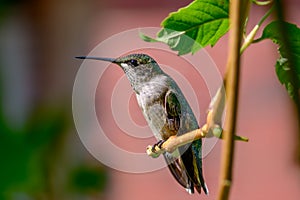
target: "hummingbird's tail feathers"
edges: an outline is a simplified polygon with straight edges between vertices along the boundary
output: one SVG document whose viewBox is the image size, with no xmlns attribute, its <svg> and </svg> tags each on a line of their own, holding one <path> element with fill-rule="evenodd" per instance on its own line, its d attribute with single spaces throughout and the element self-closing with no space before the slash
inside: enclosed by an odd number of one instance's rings
<svg viewBox="0 0 300 200">
<path fill-rule="evenodd" d="M 191 196 L 194 192 L 194 190 L 193 192 L 191 188 L 186 188 L 186 190 Z"/>
<path fill-rule="evenodd" d="M 193 180 L 196 180 L 196 182 L 194 182 L 195 186 L 196 189 L 199 194 L 201 194 L 201 190 L 202 188 L 204 192 L 207 196 L 208 194 L 208 190 L 204 180 L 203 175 L 201 163 L 201 160 L 200 159 L 196 158 L 192 161 L 194 161 L 194 176 Z M 200 160 L 200 162 L 198 161 Z"/>
<path fill-rule="evenodd" d="M 186 190 L 190 195 L 193 194 L 194 194 L 194 185 L 190 178 L 188 178 L 188 180 L 189 184 L 186 186 Z"/>
<path fill-rule="evenodd" d="M 201 190 L 201 186 L 203 190 L 206 195 L 210 194 L 209 193 L 208 187 L 207 186 L 204 180 L 203 175 L 202 167 L 202 163 L 201 159 L 197 158 L 199 159 L 196 159 L 197 164 L 198 172 L 200 184 L 199 185 L 199 189 L 200 191 Z M 199 191 L 198 192 L 200 193 Z"/>
<path fill-rule="evenodd" d="M 200 140 L 196 140 L 198 141 L 194 141 L 192 145 L 191 144 L 192 148 L 193 155 L 195 159 L 194 160 L 194 167 L 195 171 L 194 174 L 196 177 L 198 185 L 197 183 L 196 186 L 197 184 L 196 188 L 199 193 L 201 193 L 201 187 L 206 195 L 208 195 L 209 192 L 206 184 L 203 177 L 202 162 L 202 157 L 201 152 L 199 152 L 200 147 L 202 146 L 202 141 Z"/>
<path fill-rule="evenodd" d="M 200 192 L 201 194 L 201 188 L 202 188 L 205 194 L 208 195 L 209 195 L 209 191 L 207 186 L 204 180 L 202 173 L 202 169 L 201 168 L 201 172 L 199 176 L 200 182 L 200 184 L 196 186 L 196 188 L 199 194 Z"/>
<path fill-rule="evenodd" d="M 202 166 L 201 150 L 202 142 L 201 140 L 197 140 L 192 143 L 192 145 L 190 145 L 186 151 L 183 151 L 184 147 L 184 145 L 182 149 L 180 146 L 179 150 L 181 154 L 181 158 L 183 162 L 183 169 L 185 169 L 186 173 L 196 189 L 198 193 L 201 193 L 201 189 L 203 189 L 204 193 L 208 195 L 208 190 L 203 177 Z"/>
<path fill-rule="evenodd" d="M 205 182 L 204 185 L 202 187 L 204 191 L 204 193 L 208 196 L 209 195 L 209 191 L 207 186 Z"/>
<path fill-rule="evenodd" d="M 171 173 L 178 183 L 183 187 L 184 187 L 189 194 L 193 194 L 194 192 L 194 185 L 193 183 L 188 176 L 184 167 L 183 165 L 182 167 L 182 162 L 178 159 L 166 153 L 165 155 L 164 153 L 164 157 L 168 165 L 168 167 Z"/>
</svg>

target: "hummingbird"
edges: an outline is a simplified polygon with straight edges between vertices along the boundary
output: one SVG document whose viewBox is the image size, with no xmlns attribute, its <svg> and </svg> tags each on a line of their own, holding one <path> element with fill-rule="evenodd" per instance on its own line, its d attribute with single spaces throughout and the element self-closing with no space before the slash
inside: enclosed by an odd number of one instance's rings
<svg viewBox="0 0 300 200">
<path fill-rule="evenodd" d="M 151 130 L 158 141 L 155 145 L 160 145 L 171 136 L 178 136 L 199 128 L 198 123 L 194 114 L 186 99 L 175 81 L 161 69 L 157 62 L 151 56 L 144 54 L 132 54 L 115 58 L 108 58 L 98 57 L 80 56 L 75 58 L 82 59 L 89 59 L 107 61 L 118 65 L 125 73 L 136 95 L 137 101 L 148 124 Z M 202 140 L 200 139 L 180 147 L 172 153 L 165 152 L 163 155 L 166 162 L 171 173 L 180 185 L 185 188 L 188 193 L 193 194 L 195 189 L 201 194 L 201 188 L 208 196 L 208 189 L 203 177 L 202 162 Z"/>
</svg>

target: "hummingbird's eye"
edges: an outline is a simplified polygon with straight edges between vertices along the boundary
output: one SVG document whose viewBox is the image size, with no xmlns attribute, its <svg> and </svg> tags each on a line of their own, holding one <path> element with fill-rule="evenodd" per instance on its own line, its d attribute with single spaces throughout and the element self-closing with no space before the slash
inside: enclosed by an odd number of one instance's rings
<svg viewBox="0 0 300 200">
<path fill-rule="evenodd" d="M 139 63 L 138 62 L 136 59 L 131 59 L 130 62 L 130 64 L 134 66 L 138 66 Z"/>
</svg>

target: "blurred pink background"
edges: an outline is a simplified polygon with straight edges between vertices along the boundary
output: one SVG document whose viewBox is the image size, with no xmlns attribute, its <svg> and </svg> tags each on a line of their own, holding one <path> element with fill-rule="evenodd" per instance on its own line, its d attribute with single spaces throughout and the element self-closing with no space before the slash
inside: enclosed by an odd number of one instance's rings
<svg viewBox="0 0 300 200">
<path fill-rule="evenodd" d="M 251 139 L 248 143 L 237 142 L 234 169 L 234 181 L 230 199 L 283 199 L 298 199 L 300 195 L 300 185 L 299 166 L 295 166 L 294 157 L 296 145 L 296 122 L 293 116 L 293 108 L 284 88 L 278 81 L 274 69 L 274 65 L 277 55 L 276 48 L 269 40 L 250 46 L 243 56 L 243 67 L 241 73 L 241 87 L 238 120 L 238 133 Z M 213 150 L 204 160 L 204 171 L 206 180 L 210 190 L 210 196 L 206 196 L 197 194 L 190 196 L 177 184 L 167 169 L 145 174 L 130 174 L 114 171 L 111 175 L 112 179 L 105 196 L 108 199 L 195 199 L 216 199 L 218 188 L 221 142 L 219 142 Z M 171 11 L 176 11 L 170 5 L 146 8 L 146 5 L 133 9 L 136 5 L 134 1 L 131 6 L 127 5 L 125 10 L 122 5 L 116 9 L 115 5 L 99 12 L 99 18 L 91 24 L 93 37 L 90 48 L 99 41 L 103 40 L 113 34 L 132 28 L 150 26 L 158 26 L 162 20 Z M 214 48 L 205 48 L 216 63 L 222 73 L 226 62 L 227 40 L 227 35 L 217 43 Z M 292 23 L 300 24 L 298 13 L 299 6 L 296 2 L 291 2 L 288 7 L 288 18 Z M 264 14 L 264 10 L 253 6 L 249 23 L 249 27 L 253 27 L 260 17 Z M 208 99 L 201 99 L 201 109 L 208 105 Z M 136 145 L 122 140 L 128 146 Z"/>
<path fill-rule="evenodd" d="M 73 60 L 74 56 L 87 54 L 99 43 L 114 34 L 134 28 L 143 27 L 159 27 L 160 23 L 168 14 L 189 3 L 191 1 L 166 0 L 140 1 L 136 0 L 124 1 L 119 0 L 85 1 L 76 0 L 72 1 L 62 0 L 60 1 L 42 1 L 38 3 L 18 4 L 2 26 L 2 40 L 13 40 L 12 33 L 23 42 L 26 48 L 21 48 L 20 52 L 12 50 L 12 55 L 8 50 L 11 43 L 7 42 L 7 47 L 3 48 L 6 53 L 2 53 L 7 59 L 9 64 L 16 54 L 21 54 L 23 63 L 32 73 L 25 70 L 28 74 L 24 94 L 19 94 L 18 98 L 24 98 L 25 107 L 19 116 L 20 125 L 22 120 L 34 99 L 52 102 L 63 101 L 70 105 L 73 82 L 81 61 Z M 233 184 L 230 200 L 246 200 L 283 199 L 295 200 L 300 198 L 300 169 L 295 160 L 297 134 L 295 114 L 292 102 L 284 88 L 277 79 L 274 66 L 277 56 L 276 46 L 270 41 L 264 41 L 252 45 L 243 54 L 242 63 L 237 134 L 250 138 L 248 143 L 237 142 L 235 154 Z M 190 196 L 175 181 L 167 168 L 158 171 L 142 174 L 125 173 L 114 170 L 109 170 L 109 180 L 104 191 L 98 198 L 108 200 L 131 200 L 142 199 L 146 200 L 161 199 L 216 199 L 219 177 L 222 141 L 219 141 L 213 150 L 204 160 L 204 176 L 210 191 L 209 196 L 195 194 Z M 113 66 L 107 73 L 106 81 L 107 87 L 103 88 L 99 85 L 97 99 L 100 123 L 111 117 L 100 102 L 110 97 L 110 85 L 122 75 L 122 71 Z M 76 146 L 75 150 L 65 150 L 67 157 L 71 157 L 74 163 L 78 158 L 88 162 L 93 159 L 86 151 L 80 142 L 74 127 L 67 136 L 66 145 Z M 213 47 L 205 48 L 219 68 L 220 72 L 224 75 L 226 62 L 228 33 Z M 286 1 L 287 20 L 300 26 L 300 4 L 296 1 Z M 265 7 L 252 6 L 248 28 L 253 27 L 265 13 Z M 140 124 L 145 123 L 134 98 L 130 110 L 137 111 L 132 113 L 134 119 Z M 143 149 L 147 144 L 134 144 L 131 139 L 112 138 L 117 142 L 129 148 L 136 146 Z M 202 95 L 200 88 L 197 95 L 200 102 L 200 110 L 205 110 L 209 103 L 208 95 Z M 118 127 L 112 124 L 110 131 L 120 133 Z M 42 79 L 37 78 L 31 79 L 33 75 L 43 74 Z M 14 109 L 6 111 L 9 116 L 14 115 Z M 187 72 L 186 76 L 190 76 L 193 72 Z M 86 197 L 82 199 L 98 199 Z M 29 52 L 25 49 L 29 46 Z"/>
</svg>

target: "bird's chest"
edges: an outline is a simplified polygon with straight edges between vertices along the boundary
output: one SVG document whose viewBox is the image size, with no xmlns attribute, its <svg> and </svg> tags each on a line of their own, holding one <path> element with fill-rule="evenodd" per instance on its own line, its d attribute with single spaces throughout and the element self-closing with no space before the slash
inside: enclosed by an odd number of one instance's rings
<svg viewBox="0 0 300 200">
<path fill-rule="evenodd" d="M 150 93 L 152 94 L 146 93 L 140 93 L 137 97 L 137 101 L 146 120 L 150 128 L 155 132 L 160 132 L 160 129 L 164 122 L 166 117 L 166 115 L 164 107 L 164 100 L 162 96 L 162 94 L 156 94 Z"/>
<path fill-rule="evenodd" d="M 154 86 L 150 85 L 146 85 L 137 95 L 137 101 L 149 126 L 150 127 L 157 139 L 162 139 L 162 134 L 164 134 L 163 130 L 166 123 L 167 117 L 166 112 L 164 107 L 165 95 L 167 89 L 165 86 L 164 88 L 160 87 L 158 88 Z"/>
<path fill-rule="evenodd" d="M 152 105 L 156 104 L 160 104 L 163 106 L 165 98 L 165 95 L 168 89 L 167 87 L 159 87 L 153 84 L 145 84 L 142 89 L 141 89 L 137 95 L 137 100 L 140 107 L 143 111 L 143 112 L 148 110 Z"/>
</svg>

